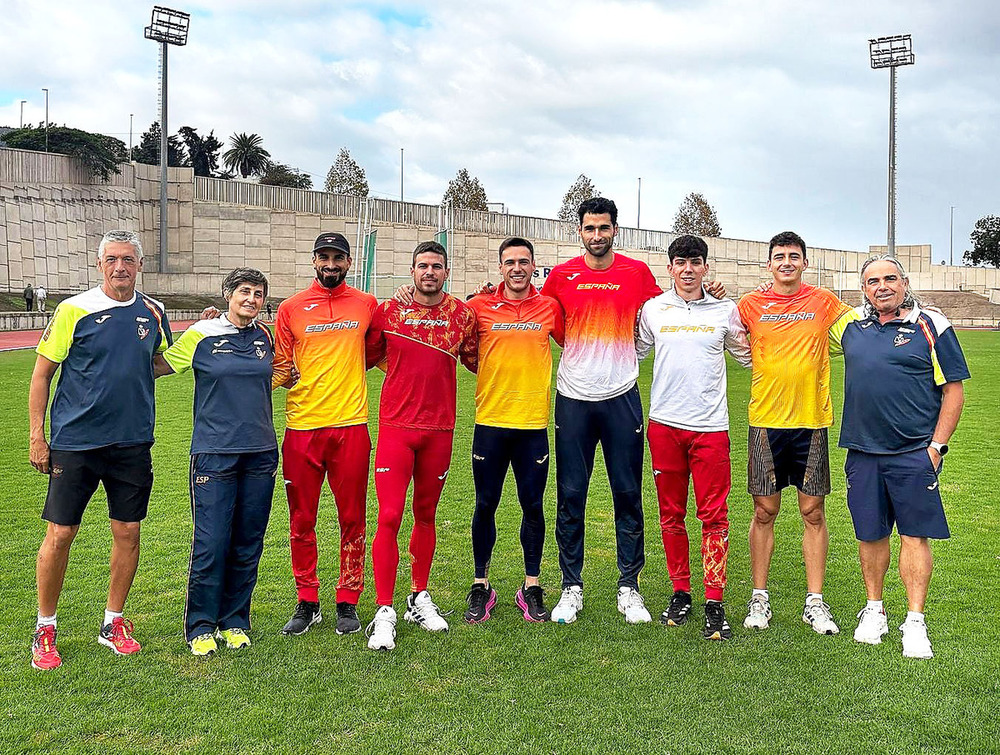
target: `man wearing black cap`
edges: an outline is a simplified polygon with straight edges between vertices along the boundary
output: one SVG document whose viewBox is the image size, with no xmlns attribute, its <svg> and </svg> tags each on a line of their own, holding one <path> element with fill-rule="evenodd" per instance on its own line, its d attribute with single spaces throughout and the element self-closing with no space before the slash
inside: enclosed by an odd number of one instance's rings
<svg viewBox="0 0 1000 755">
<path fill-rule="evenodd" d="M 341 534 L 340 575 L 336 590 L 338 635 L 356 632 L 362 628 L 355 609 L 362 590 L 366 545 L 365 514 L 371 446 L 367 425 L 368 410 L 365 371 L 365 335 L 377 304 L 375 297 L 346 285 L 345 279 L 352 262 L 348 240 L 339 233 L 319 234 L 312 251 L 316 280 L 306 289 L 281 302 L 276 316 L 273 385 L 285 384 L 294 365 L 300 375 L 297 384 L 287 392 L 286 429 L 282 447 L 282 469 L 290 513 L 291 560 L 298 594 L 298 606 L 281 633 L 298 636 L 321 621 L 317 569 L 316 520 L 320 493 L 325 476 L 335 497 Z"/>
</svg>

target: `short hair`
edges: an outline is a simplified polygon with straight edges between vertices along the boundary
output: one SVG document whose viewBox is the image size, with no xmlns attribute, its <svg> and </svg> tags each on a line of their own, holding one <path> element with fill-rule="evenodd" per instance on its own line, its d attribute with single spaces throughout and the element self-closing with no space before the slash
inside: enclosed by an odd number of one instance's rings
<svg viewBox="0 0 1000 755">
<path fill-rule="evenodd" d="M 499 259 L 502 263 L 503 252 L 507 249 L 513 247 L 523 247 L 528 249 L 531 257 L 532 262 L 534 262 L 534 249 L 532 244 L 529 240 L 519 237 L 509 237 L 500 244 L 499 251 Z"/>
<path fill-rule="evenodd" d="M 580 225 L 582 225 L 583 219 L 585 214 L 609 214 L 613 225 L 617 225 L 618 210 L 613 200 L 603 197 L 593 197 L 586 200 L 580 204 L 577 211 Z"/>
<path fill-rule="evenodd" d="M 692 235 L 686 234 L 680 236 L 671 243 L 668 248 L 668 254 L 670 262 L 673 262 L 675 258 L 681 258 L 690 259 L 701 257 L 707 262 L 708 256 L 708 247 L 706 242 L 702 238 Z"/>
<path fill-rule="evenodd" d="M 776 246 L 799 246 L 802 251 L 803 257 L 807 259 L 807 254 L 806 245 L 804 241 L 799 235 L 792 231 L 784 231 L 775 235 L 769 242 L 768 259 L 770 261 L 773 250 Z"/>
<path fill-rule="evenodd" d="M 132 245 L 136 251 L 137 256 L 141 259 L 143 257 L 142 244 L 139 236 L 137 232 L 126 230 L 113 230 L 105 233 L 99 245 L 98 254 L 98 259 L 102 258 L 105 247 L 110 243 L 128 243 Z"/>
<path fill-rule="evenodd" d="M 448 267 L 448 256 L 447 249 L 441 244 L 435 241 L 425 241 L 417 244 L 412 255 L 411 267 L 415 266 L 417 256 L 423 253 L 433 253 L 441 255 L 444 259 L 445 267 Z"/>
<path fill-rule="evenodd" d="M 865 272 L 870 265 L 879 261 L 889 261 L 897 268 L 901 278 L 907 283 L 907 289 L 900 308 L 912 309 L 918 302 L 909 285 L 909 277 L 899 260 L 891 254 L 880 254 L 868 258 L 862 265 L 860 272 L 860 287 L 863 293 L 865 289 Z M 877 312 L 867 297 L 863 295 L 863 308 L 867 317 L 877 317 Z"/>
<path fill-rule="evenodd" d="M 264 297 L 266 298 L 268 294 L 268 281 L 264 274 L 260 271 L 253 268 L 242 267 L 234 269 L 223 279 L 221 288 L 224 298 L 229 299 L 241 284 L 246 283 L 263 286 Z"/>
</svg>

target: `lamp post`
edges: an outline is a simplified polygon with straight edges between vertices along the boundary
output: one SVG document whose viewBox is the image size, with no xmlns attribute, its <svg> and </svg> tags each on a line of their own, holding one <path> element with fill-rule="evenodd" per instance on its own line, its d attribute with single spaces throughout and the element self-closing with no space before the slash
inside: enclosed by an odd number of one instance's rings
<svg viewBox="0 0 1000 755">
<path fill-rule="evenodd" d="M 160 127 L 161 131 L 160 146 L 160 197 L 159 272 L 166 272 L 167 264 L 167 184 L 168 144 L 167 103 L 168 45 L 182 46 L 186 44 L 190 19 L 190 14 L 159 6 L 153 6 L 151 24 L 143 30 L 145 38 L 159 42 L 161 50 L 161 88 L 160 97 L 161 112 Z"/>
<path fill-rule="evenodd" d="M 49 149 L 49 88 L 43 88 L 42 90 L 45 94 L 45 152 L 48 153 Z"/>
<path fill-rule="evenodd" d="M 954 266 L 953 255 L 953 239 L 954 217 L 955 206 L 950 206 L 950 224 L 949 247 L 949 265 Z"/>
<path fill-rule="evenodd" d="M 404 148 L 400 148 L 400 202 L 403 203 L 404 199 L 404 193 L 403 189 L 404 185 L 403 181 L 404 169 Z"/>
<path fill-rule="evenodd" d="M 133 122 L 134 114 L 130 113 L 129 141 L 129 150 L 128 154 L 130 163 L 133 159 Z"/>
<path fill-rule="evenodd" d="M 642 180 L 640 176 L 638 179 L 637 202 L 637 231 L 641 226 L 640 222 L 641 216 L 641 182 Z"/>
<path fill-rule="evenodd" d="M 889 255 L 895 255 L 895 201 L 896 179 L 896 150 L 895 137 L 896 115 L 896 67 L 913 64 L 915 59 L 912 49 L 911 35 L 908 34 L 869 39 L 871 65 L 873 69 L 890 68 L 889 139 L 889 153 L 887 246 Z"/>
<path fill-rule="evenodd" d="M 28 101 L 23 99 L 20 102 L 20 128 L 23 128 L 24 121 L 23 116 L 24 104 Z"/>
</svg>

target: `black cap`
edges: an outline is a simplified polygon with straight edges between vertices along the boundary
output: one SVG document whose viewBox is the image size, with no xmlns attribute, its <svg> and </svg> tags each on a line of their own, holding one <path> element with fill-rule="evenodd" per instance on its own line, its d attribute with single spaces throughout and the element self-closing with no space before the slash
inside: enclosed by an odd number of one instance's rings
<svg viewBox="0 0 1000 755">
<path fill-rule="evenodd" d="M 321 233 L 316 239 L 313 248 L 313 253 L 323 249 L 333 249 L 342 251 L 349 255 L 351 252 L 348 240 L 341 234 L 333 232 Z"/>
</svg>

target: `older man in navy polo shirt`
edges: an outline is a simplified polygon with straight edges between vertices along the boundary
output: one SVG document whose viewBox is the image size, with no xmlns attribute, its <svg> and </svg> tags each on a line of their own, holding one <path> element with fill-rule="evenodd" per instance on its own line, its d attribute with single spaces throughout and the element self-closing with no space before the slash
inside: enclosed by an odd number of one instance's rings
<svg viewBox="0 0 1000 755">
<path fill-rule="evenodd" d="M 923 611 L 933 566 L 929 538 L 944 539 L 950 536 L 937 482 L 949 441 L 958 424 L 964 401 L 963 381 L 971 376 L 953 327 L 940 312 L 920 309 L 910 290 L 908 278 L 901 264 L 890 255 L 868 259 L 860 273 L 865 303 L 831 329 L 831 340 L 843 349 L 845 361 L 845 394 L 840 446 L 847 448 L 847 498 L 859 545 L 860 562 L 868 599 L 853 637 L 860 643 L 879 644 L 889 628 L 882 602 L 883 585 L 890 561 L 889 538 L 894 524 L 900 536 L 899 572 L 907 594 L 909 611 L 901 628 L 904 657 L 932 658 Z"/>
</svg>

